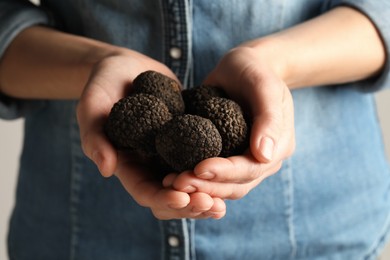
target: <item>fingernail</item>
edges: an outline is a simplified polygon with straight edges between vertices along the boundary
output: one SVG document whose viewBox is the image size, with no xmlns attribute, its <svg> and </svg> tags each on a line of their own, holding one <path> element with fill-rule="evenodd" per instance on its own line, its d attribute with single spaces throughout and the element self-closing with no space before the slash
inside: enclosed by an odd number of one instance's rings
<svg viewBox="0 0 390 260">
<path fill-rule="evenodd" d="M 200 174 L 195 175 L 197 176 L 197 177 L 202 179 L 209 180 L 215 178 L 215 174 L 210 172 L 204 172 Z"/>
<path fill-rule="evenodd" d="M 168 206 L 169 208 L 177 210 L 178 209 L 180 209 L 186 207 L 182 205 L 184 204 L 176 203 L 170 203 L 172 204 L 168 204 Z"/>
<path fill-rule="evenodd" d="M 264 158 L 270 161 L 272 160 L 273 156 L 274 147 L 274 143 L 272 139 L 268 137 L 263 137 L 261 140 L 259 147 L 261 153 Z"/>
<path fill-rule="evenodd" d="M 190 193 L 196 192 L 195 191 L 197 190 L 194 186 L 190 185 L 180 190 L 183 192 Z"/>
<path fill-rule="evenodd" d="M 170 174 L 168 175 L 164 178 L 162 183 L 165 188 L 171 187 L 174 182 L 174 181 L 177 176 L 177 174 Z"/>
<path fill-rule="evenodd" d="M 223 212 L 205 212 L 203 213 L 202 213 L 205 217 L 215 219 L 220 219 L 224 217 L 225 215 L 225 213 Z"/>
<path fill-rule="evenodd" d="M 204 212 L 203 215 L 207 217 L 213 217 L 219 214 L 220 213 L 212 212 Z"/>
</svg>

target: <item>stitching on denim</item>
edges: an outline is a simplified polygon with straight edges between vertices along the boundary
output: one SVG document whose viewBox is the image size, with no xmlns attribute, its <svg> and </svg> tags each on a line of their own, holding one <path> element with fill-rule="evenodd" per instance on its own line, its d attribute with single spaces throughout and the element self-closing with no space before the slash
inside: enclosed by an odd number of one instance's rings
<svg viewBox="0 0 390 260">
<path fill-rule="evenodd" d="M 196 258 L 195 238 L 195 225 L 196 221 L 193 219 L 188 219 L 189 224 L 190 228 L 190 238 L 189 236 L 190 242 L 190 259 L 195 260 Z"/>
<path fill-rule="evenodd" d="M 188 0 L 166 0 L 161 2 L 162 4 L 164 27 L 164 61 L 167 66 L 169 66 L 183 84 L 186 85 L 190 75 L 190 66 L 192 62 L 191 55 L 191 47 L 192 43 L 190 41 L 192 37 L 191 23 L 192 5 Z M 169 53 L 170 49 L 175 47 L 178 48 L 182 51 L 181 57 L 177 59 L 170 57 Z"/>
<path fill-rule="evenodd" d="M 192 66 L 192 21 L 193 19 L 192 14 L 193 8 L 192 4 L 192 0 L 185 0 L 184 3 L 185 10 L 186 16 L 185 14 L 186 20 L 186 41 L 187 47 L 185 63 L 185 68 L 183 78 L 183 84 L 186 86 L 190 85 Z"/>
<path fill-rule="evenodd" d="M 164 260 L 166 254 L 166 250 L 165 243 L 166 234 L 164 226 L 164 222 L 161 220 L 158 221 L 161 233 L 161 260 Z"/>
<path fill-rule="evenodd" d="M 390 236 L 390 214 L 389 214 L 386 221 L 386 224 L 381 236 L 375 244 L 374 242 L 374 244 L 369 251 L 370 251 L 363 259 L 365 260 L 376 259 L 380 253 L 380 250 L 385 246 L 385 242 L 387 241 Z"/>
<path fill-rule="evenodd" d="M 161 18 L 161 30 L 163 37 L 166 37 L 167 25 L 166 26 L 165 9 L 164 0 L 160 0 L 159 2 L 158 0 L 159 9 L 161 12 L 160 16 Z M 167 64 L 167 54 L 166 56 L 167 50 L 167 46 L 165 40 L 163 40 L 162 43 L 162 56 L 161 58 L 163 63 L 166 64 Z"/>
<path fill-rule="evenodd" d="M 286 1 L 284 0 L 282 4 L 281 2 L 280 10 L 281 8 L 280 15 L 279 25 L 279 30 L 283 29 L 285 27 L 284 24 L 285 20 L 286 8 L 287 10 L 286 5 Z"/>
<path fill-rule="evenodd" d="M 380 251 L 379 250 L 383 248 L 385 246 L 385 242 L 390 238 L 390 213 L 389 213 L 386 219 L 384 227 L 381 233 L 380 232 L 381 235 L 377 241 L 373 243 L 373 244 L 368 251 L 368 253 L 362 258 L 365 260 L 376 259 L 380 253 Z M 390 196 L 390 186 L 388 189 L 388 196 Z"/>
<path fill-rule="evenodd" d="M 183 238 L 184 246 L 184 259 L 186 260 L 190 260 L 190 236 L 188 228 L 187 221 L 186 219 L 181 219 L 182 227 Z"/>
<path fill-rule="evenodd" d="M 80 149 L 80 140 L 76 118 L 74 115 L 71 120 L 70 136 L 71 140 L 71 166 L 70 201 L 70 206 L 69 210 L 70 214 L 70 260 L 76 259 L 76 253 L 79 242 L 79 234 L 81 229 L 78 209 L 80 202 L 80 198 L 81 182 L 82 178 L 81 171 L 83 155 Z M 76 101 L 73 107 L 74 111 L 76 106 Z M 75 110 L 73 114 L 75 115 Z"/>
<path fill-rule="evenodd" d="M 284 161 L 285 165 L 281 174 L 284 185 L 285 209 L 286 220 L 289 234 L 289 240 L 291 248 L 290 259 L 294 259 L 297 253 L 297 247 L 295 235 L 294 220 L 294 206 L 293 208 L 294 201 L 293 180 L 293 176 L 291 164 L 291 160 L 290 158 Z"/>
</svg>

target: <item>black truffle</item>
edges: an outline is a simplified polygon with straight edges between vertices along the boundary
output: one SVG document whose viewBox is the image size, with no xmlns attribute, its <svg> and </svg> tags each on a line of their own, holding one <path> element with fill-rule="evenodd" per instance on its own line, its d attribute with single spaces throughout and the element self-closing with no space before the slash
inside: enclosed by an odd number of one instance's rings
<svg viewBox="0 0 390 260">
<path fill-rule="evenodd" d="M 177 116 L 163 126 L 156 137 L 156 147 L 157 151 L 167 163 L 177 171 L 182 171 L 194 168 L 196 164 L 205 159 L 218 156 L 220 154 L 222 147 L 222 139 L 217 129 L 210 120 L 194 115 L 184 114 L 186 115 Z"/>
<path fill-rule="evenodd" d="M 105 126 L 106 133 L 111 142 L 119 149 L 126 149 L 135 150 L 141 154 L 148 156 L 150 156 L 156 153 L 154 142 L 155 136 L 160 129 L 167 121 L 171 120 L 172 116 L 164 102 L 154 96 L 145 94 L 136 94 L 134 95 L 123 98 L 116 103 L 112 108 Z"/>
<path fill-rule="evenodd" d="M 140 162 L 147 166 L 150 171 L 155 172 L 158 177 L 172 171 L 182 171 L 192 169 L 201 161 L 208 158 L 219 156 L 226 157 L 242 153 L 248 145 L 248 126 L 245 120 L 243 112 L 238 104 L 228 98 L 225 92 L 220 88 L 204 85 L 181 92 L 179 83 L 162 74 L 152 71 L 147 71 L 137 76 L 133 83 L 131 95 L 118 101 L 112 108 L 105 126 L 105 132 L 115 147 L 132 152 L 132 156 L 140 157 Z"/>
<path fill-rule="evenodd" d="M 186 89 L 182 91 L 183 98 L 185 103 L 185 112 L 189 114 L 197 114 L 197 107 L 201 106 L 200 105 L 200 102 L 203 102 L 211 98 L 216 97 L 220 97 L 227 98 L 227 95 L 223 89 L 216 87 L 208 85 L 201 85 L 193 88 Z"/>
<path fill-rule="evenodd" d="M 145 71 L 136 77 L 133 82 L 133 89 L 134 93 L 140 93 L 149 94 L 154 96 L 162 100 L 168 107 L 170 112 L 175 115 L 179 114 L 183 114 L 185 108 L 183 99 L 181 93 L 181 88 L 179 84 L 174 80 L 160 73 L 153 71 Z"/>
<path fill-rule="evenodd" d="M 241 108 L 237 103 L 230 99 L 218 97 L 213 97 L 203 101 L 198 102 L 196 109 L 197 115 L 211 120 L 218 130 L 222 138 L 222 150 L 220 156 L 223 157 L 228 157 L 234 155 L 241 154 L 247 146 L 248 127 Z"/>
</svg>

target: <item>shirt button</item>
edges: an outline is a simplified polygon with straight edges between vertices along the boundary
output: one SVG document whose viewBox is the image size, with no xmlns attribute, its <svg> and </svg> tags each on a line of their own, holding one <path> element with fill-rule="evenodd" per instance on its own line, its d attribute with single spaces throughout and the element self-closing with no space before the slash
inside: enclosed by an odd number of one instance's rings
<svg viewBox="0 0 390 260">
<path fill-rule="evenodd" d="M 176 47 L 172 47 L 169 52 L 169 53 L 171 57 L 171 58 L 176 59 L 180 59 L 182 55 L 182 50 L 180 48 Z"/>
<path fill-rule="evenodd" d="M 172 247 L 178 247 L 179 245 L 179 238 L 175 236 L 169 236 L 168 241 L 169 245 Z"/>
</svg>

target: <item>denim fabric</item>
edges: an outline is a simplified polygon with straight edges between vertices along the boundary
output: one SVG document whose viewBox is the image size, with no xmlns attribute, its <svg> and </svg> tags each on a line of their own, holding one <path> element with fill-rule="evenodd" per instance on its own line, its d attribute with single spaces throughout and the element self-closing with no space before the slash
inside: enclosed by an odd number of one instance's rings
<svg viewBox="0 0 390 260">
<path fill-rule="evenodd" d="M 70 259 L 74 260 L 103 259 L 281 259 L 333 260 L 358 259 L 374 259 L 386 241 L 390 226 L 390 177 L 372 94 L 357 90 L 376 90 L 388 86 L 388 65 L 382 75 L 374 80 L 353 83 L 348 86 L 321 86 L 293 91 L 295 108 L 297 148 L 295 154 L 286 161 L 279 172 L 266 180 L 241 200 L 227 201 L 228 213 L 222 220 L 196 220 L 184 219 L 168 221 L 157 221 L 148 209 L 138 206 L 122 187 L 116 178 L 105 179 L 100 176 L 94 164 L 83 155 L 75 115 L 76 101 L 41 101 L 38 105 L 32 102 L 29 113 L 19 113 L 27 102 L 8 98 L 0 107 L 0 116 L 5 117 L 25 115 L 25 137 L 17 191 L 16 203 L 10 223 L 9 240 L 10 259 Z M 187 87 L 199 84 L 226 51 L 242 42 L 278 31 L 313 17 L 337 4 L 348 4 L 363 11 L 375 21 L 385 20 L 389 13 L 389 1 L 325 1 L 321 0 L 271 1 L 248 0 L 244 1 L 206 0 L 115 0 L 73 0 L 63 1 L 47 0 L 42 2 L 44 9 L 38 13 L 44 17 L 54 17 L 62 30 L 137 50 L 166 63 Z M 387 46 L 390 32 L 385 23 L 377 22 L 377 26 Z M 7 19 L 0 15 L 0 27 L 19 22 L 20 16 Z M 15 2 L 2 0 L 0 6 L 16 7 Z M 28 4 L 16 8 L 22 13 L 32 9 Z"/>
</svg>

